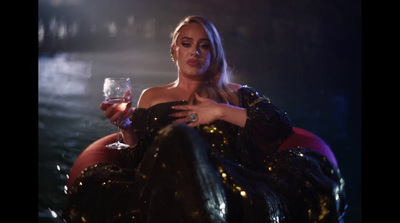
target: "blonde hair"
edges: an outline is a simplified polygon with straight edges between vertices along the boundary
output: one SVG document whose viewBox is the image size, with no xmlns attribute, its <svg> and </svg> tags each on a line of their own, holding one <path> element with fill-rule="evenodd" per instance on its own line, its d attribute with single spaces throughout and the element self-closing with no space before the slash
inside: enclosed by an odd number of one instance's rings
<svg viewBox="0 0 400 223">
<path fill-rule="evenodd" d="M 193 15 L 195 16 L 189 16 L 183 19 L 177 26 L 171 36 L 172 40 L 171 47 L 171 58 L 173 55 L 173 50 L 181 30 L 184 26 L 190 23 L 198 23 L 203 27 L 209 38 L 211 46 L 211 58 L 209 67 L 205 74 L 205 81 L 201 84 L 198 87 L 195 91 L 198 95 L 212 99 L 220 103 L 225 103 L 235 105 L 239 105 L 239 100 L 234 90 L 229 86 L 230 76 L 230 71 L 227 64 L 220 36 L 214 25 L 208 20 L 202 16 Z M 195 104 L 195 98 L 193 93 L 189 99 L 189 104 Z"/>
</svg>

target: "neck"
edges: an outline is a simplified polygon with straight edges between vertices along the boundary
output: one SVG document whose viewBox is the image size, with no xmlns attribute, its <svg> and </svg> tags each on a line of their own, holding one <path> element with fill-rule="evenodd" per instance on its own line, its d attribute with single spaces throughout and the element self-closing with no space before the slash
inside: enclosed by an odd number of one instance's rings
<svg viewBox="0 0 400 223">
<path fill-rule="evenodd" d="M 194 92 L 201 82 L 200 80 L 196 80 L 178 76 L 178 77 L 175 81 L 172 87 L 174 88 L 178 88 L 190 93 Z"/>
</svg>

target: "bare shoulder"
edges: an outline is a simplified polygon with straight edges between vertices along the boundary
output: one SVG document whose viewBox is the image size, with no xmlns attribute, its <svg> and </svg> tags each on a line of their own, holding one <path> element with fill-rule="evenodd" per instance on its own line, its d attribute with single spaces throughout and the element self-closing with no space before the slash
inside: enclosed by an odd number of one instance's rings
<svg viewBox="0 0 400 223">
<path fill-rule="evenodd" d="M 165 93 L 165 92 L 172 84 L 173 83 L 169 84 L 166 85 L 150 87 L 143 90 L 139 98 L 137 107 L 142 108 L 147 108 L 151 107 L 154 103 L 155 100 Z"/>
<path fill-rule="evenodd" d="M 235 83 L 229 83 L 229 86 L 236 91 L 238 91 L 242 86 L 242 85 Z"/>
</svg>

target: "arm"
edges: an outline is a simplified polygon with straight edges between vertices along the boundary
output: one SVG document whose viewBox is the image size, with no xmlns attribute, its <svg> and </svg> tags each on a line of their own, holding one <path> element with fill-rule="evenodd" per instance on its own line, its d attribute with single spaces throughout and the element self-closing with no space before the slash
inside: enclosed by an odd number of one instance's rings
<svg viewBox="0 0 400 223">
<path fill-rule="evenodd" d="M 137 108 L 134 108 L 131 113 L 130 112 L 128 118 L 129 124 L 128 122 L 127 128 L 120 128 L 123 135 L 124 143 L 130 144 L 130 147 L 135 147 L 138 143 L 140 139 L 143 135 L 145 131 L 146 126 L 143 125 L 145 120 L 147 120 L 147 113 L 145 112 L 148 108 L 152 106 L 154 100 L 158 98 L 156 91 L 160 88 L 154 87 L 149 87 L 151 88 L 144 89 L 138 99 Z"/>
<path fill-rule="evenodd" d="M 270 102 L 269 98 L 262 95 L 253 89 L 248 87 L 245 87 L 240 90 L 239 95 L 241 104 L 247 111 L 247 118 L 244 130 L 244 136 L 265 153 L 269 154 L 277 151 L 281 143 L 293 133 L 292 125 L 287 113 L 274 104 Z"/>
<path fill-rule="evenodd" d="M 219 104 L 218 103 L 217 108 L 219 111 L 217 118 L 218 119 L 225 121 L 238 126 L 242 128 L 245 126 L 247 117 L 247 112 L 245 108 L 244 108 L 233 106 L 226 104 Z"/>
<path fill-rule="evenodd" d="M 136 133 L 133 129 L 131 125 L 130 124 L 129 128 L 125 129 L 121 129 L 122 136 L 123 140 L 124 143 L 128 144 L 130 148 L 132 148 L 136 146 L 138 142 L 139 139 Z"/>
<path fill-rule="evenodd" d="M 198 122 L 192 123 L 188 123 L 189 126 L 193 127 L 200 124 L 207 124 L 212 122 L 216 120 L 222 120 L 238 126 L 243 128 L 245 126 L 247 114 L 246 109 L 226 104 L 216 102 L 210 99 L 201 97 L 196 94 L 195 93 L 198 104 L 194 105 L 179 105 L 173 106 L 173 109 L 181 111 L 173 113 L 170 115 L 177 118 L 174 122 L 176 123 L 183 122 L 187 122 L 186 118 L 191 112 L 196 112 L 198 116 Z"/>
</svg>

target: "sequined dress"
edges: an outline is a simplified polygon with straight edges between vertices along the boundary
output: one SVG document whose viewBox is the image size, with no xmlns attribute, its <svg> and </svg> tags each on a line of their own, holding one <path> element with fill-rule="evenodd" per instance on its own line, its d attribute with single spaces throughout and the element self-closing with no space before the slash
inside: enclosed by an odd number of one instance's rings
<svg viewBox="0 0 400 223">
<path fill-rule="evenodd" d="M 187 104 L 186 100 L 158 104 L 146 109 L 138 108 L 131 116 L 131 122 L 140 139 L 136 148 L 120 151 L 122 165 L 102 163 L 89 167 L 78 177 L 67 194 L 67 206 L 64 217 L 67 222 L 175 222 L 205 223 L 284 222 L 341 222 L 346 207 L 344 185 L 339 169 L 318 152 L 308 148 L 294 148 L 277 152 L 280 145 L 292 132 L 292 125 L 286 113 L 252 88 L 245 86 L 238 90 L 240 106 L 247 109 L 246 126 L 242 128 L 223 121 L 216 121 L 209 124 L 191 128 L 183 124 L 170 124 L 174 119 L 168 115 L 175 111 L 170 107 L 180 104 Z"/>
</svg>

